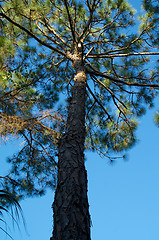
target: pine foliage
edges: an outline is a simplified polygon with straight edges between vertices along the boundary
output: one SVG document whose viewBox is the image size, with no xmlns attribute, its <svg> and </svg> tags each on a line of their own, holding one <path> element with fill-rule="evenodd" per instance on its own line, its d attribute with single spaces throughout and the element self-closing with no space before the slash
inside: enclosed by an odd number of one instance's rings
<svg viewBox="0 0 159 240">
<path fill-rule="evenodd" d="M 19 153 L 15 154 L 9 161 L 12 165 L 10 176 L 16 180 L 16 184 L 11 181 L 5 181 L 8 189 L 12 186 L 13 190 L 21 195 L 43 194 L 46 186 L 54 187 L 56 183 L 57 151 L 57 144 L 64 130 L 67 117 L 67 109 L 75 72 L 73 64 L 74 55 L 77 48 L 81 48 L 83 62 L 87 76 L 86 128 L 87 136 L 85 143 L 85 149 L 96 151 L 101 155 L 105 156 L 112 160 L 130 148 L 136 142 L 135 131 L 137 126 L 138 118 L 144 114 L 147 108 L 153 106 L 153 100 L 157 93 L 159 87 L 158 52 L 158 0 L 143 0 L 143 14 L 139 16 L 129 3 L 124 0 L 86 0 L 81 2 L 73 0 L 4 0 L 0 7 L 0 24 L 1 29 L 0 40 L 0 131 L 1 135 L 16 134 L 25 140 L 24 146 Z"/>
</svg>

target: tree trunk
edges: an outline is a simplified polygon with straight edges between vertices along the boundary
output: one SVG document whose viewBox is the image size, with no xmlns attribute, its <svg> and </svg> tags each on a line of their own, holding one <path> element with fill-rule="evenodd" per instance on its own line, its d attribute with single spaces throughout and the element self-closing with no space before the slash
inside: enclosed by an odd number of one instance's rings
<svg viewBox="0 0 159 240">
<path fill-rule="evenodd" d="M 85 131 L 85 112 L 86 90 L 86 76 L 82 62 L 78 57 L 74 62 L 76 73 L 74 80 L 74 85 L 72 88 L 72 97 L 69 102 L 68 115 L 67 121 L 66 130 L 63 136 L 59 142 L 59 149 L 58 172 L 58 180 L 53 207 L 54 215 L 54 227 L 52 240 L 90 240 L 90 221 L 89 208 L 87 194 L 87 175 L 84 164 L 84 153 Z"/>
</svg>

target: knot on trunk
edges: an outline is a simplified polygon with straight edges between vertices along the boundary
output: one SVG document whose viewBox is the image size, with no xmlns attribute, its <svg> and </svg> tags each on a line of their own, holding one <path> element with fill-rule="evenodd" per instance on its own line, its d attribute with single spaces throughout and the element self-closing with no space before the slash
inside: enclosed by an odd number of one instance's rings
<svg viewBox="0 0 159 240">
<path fill-rule="evenodd" d="M 75 76 L 74 81 L 83 82 L 87 81 L 86 80 L 86 76 L 85 72 L 81 70 L 82 71 L 77 71 L 77 74 Z"/>
</svg>

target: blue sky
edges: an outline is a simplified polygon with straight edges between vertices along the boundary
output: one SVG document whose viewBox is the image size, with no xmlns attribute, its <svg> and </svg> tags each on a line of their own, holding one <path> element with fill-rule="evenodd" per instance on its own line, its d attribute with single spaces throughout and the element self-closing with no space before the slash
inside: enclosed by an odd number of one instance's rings
<svg viewBox="0 0 159 240">
<path fill-rule="evenodd" d="M 93 240 L 99 239 L 120 240 L 138 240 L 142 239 L 147 240 L 151 239 L 155 240 L 159 239 L 159 179 L 158 175 L 159 167 L 159 153 L 158 142 L 159 130 L 154 125 L 152 121 L 152 116 L 150 113 L 142 119 L 141 124 L 138 130 L 138 137 L 140 140 L 136 146 L 129 152 L 129 161 L 125 162 L 123 161 L 119 161 L 114 165 L 107 164 L 104 160 L 99 158 L 97 160 L 92 154 L 92 164 L 91 159 L 87 162 L 89 178 L 89 197 L 91 206 L 92 218 L 93 222 L 92 235 Z"/>
<path fill-rule="evenodd" d="M 155 109 L 153 109 L 140 120 L 140 124 L 137 131 L 138 143 L 132 149 L 128 151 L 129 155 L 128 161 L 118 160 L 112 166 L 107 159 L 100 158 L 96 153 L 87 153 L 86 167 L 88 171 L 88 195 L 90 207 L 90 212 L 92 221 L 91 236 L 91 240 L 158 240 L 159 238 L 159 140 L 159 130 L 153 122 L 153 118 Z M 49 190 L 45 197 L 39 198 L 27 199 L 21 202 L 22 207 L 27 227 L 27 233 L 22 224 L 20 224 L 20 232 L 15 225 L 13 229 L 11 222 L 8 222 L 11 226 L 9 231 L 15 240 L 49 240 L 52 230 L 52 211 L 51 206 L 53 201 L 54 193 Z M 5 172 L 8 166 L 5 161 L 7 156 L 15 152 L 19 146 L 16 141 L 12 141 L 7 144 L 1 144 L 0 148 L 1 164 L 0 174 Z M 5 240 L 9 239 L 5 234 L 0 231 L 0 239 Z M 139 1 L 132 1 L 135 8 L 140 2 Z M 9 221 L 7 216 L 5 220 Z"/>
<path fill-rule="evenodd" d="M 88 153 L 87 156 L 86 166 L 88 171 L 88 193 L 90 208 L 90 212 L 93 225 L 91 229 L 92 240 L 103 240 L 107 239 L 112 240 L 142 240 L 158 240 L 159 238 L 159 151 L 159 146 L 158 142 L 159 134 L 159 130 L 153 122 L 154 108 L 140 120 L 140 125 L 138 129 L 137 134 L 139 141 L 129 152 L 129 156 L 128 161 L 118 160 L 115 164 L 111 165 L 106 159 L 101 158 L 94 153 Z M 52 211 L 51 207 L 53 200 L 53 192 L 48 192 L 46 196 L 39 198 L 27 199 L 21 202 L 22 207 L 27 226 L 27 234 L 22 224 L 20 225 L 21 233 L 15 225 L 14 230 L 11 226 L 10 232 L 15 240 L 48 240 L 51 235 L 52 227 Z M 2 170 L 8 169 L 5 161 L 5 157 L 10 153 L 17 149 L 17 143 L 12 141 L 10 144 L 2 145 L 0 151 Z M 9 239 L 0 231 L 0 239 L 3 240 Z"/>
</svg>

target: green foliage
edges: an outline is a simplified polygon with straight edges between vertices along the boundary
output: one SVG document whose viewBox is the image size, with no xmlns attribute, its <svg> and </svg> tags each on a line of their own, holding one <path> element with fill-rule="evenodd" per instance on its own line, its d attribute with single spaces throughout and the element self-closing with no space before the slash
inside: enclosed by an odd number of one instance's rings
<svg viewBox="0 0 159 240">
<path fill-rule="evenodd" d="M 154 121 L 159 128 L 159 113 L 158 112 L 155 114 Z"/>
<path fill-rule="evenodd" d="M 25 224 L 21 207 L 17 200 L 13 195 L 11 192 L 5 190 L 0 189 L 0 231 L 3 232 L 12 239 L 13 239 L 11 235 L 10 235 L 6 229 L 8 225 L 6 221 L 4 219 L 5 214 L 8 214 L 11 218 L 14 224 L 15 222 L 18 227 L 19 227 L 18 223 L 21 215 L 23 219 L 23 223 Z"/>
<path fill-rule="evenodd" d="M 143 28 L 148 25 L 150 25 L 149 26 L 146 31 L 146 32 L 148 35 L 149 43 L 153 45 L 154 47 L 157 46 L 158 46 L 159 38 L 159 4 L 158 0 L 144 0 L 142 5 L 145 12 L 145 15 L 141 16 L 140 17 L 142 21 L 141 26 L 141 28 Z"/>
<path fill-rule="evenodd" d="M 136 17 L 136 12 L 126 0 L 93 0 L 89 1 L 45 0 L 6 0 L 1 5 L 1 11 L 0 26 L 2 30 L 0 36 L 0 101 L 1 135 L 16 134 L 26 141 L 22 149 L 9 160 L 12 166 L 10 175 L 15 181 L 5 181 L 5 186 L 21 196 L 26 195 L 42 195 L 47 187 L 55 187 L 57 143 L 65 129 L 65 119 L 67 119 L 67 100 L 70 96 L 72 86 L 74 82 L 75 70 L 73 66 L 73 57 L 77 50 L 79 41 L 82 45 L 82 60 L 87 76 L 86 128 L 87 134 L 85 148 L 91 150 L 95 150 L 100 154 L 112 158 L 123 153 L 136 142 L 135 132 L 137 125 L 138 118 L 144 114 L 147 108 L 153 106 L 153 100 L 157 93 L 159 85 L 159 75 L 157 58 L 158 50 L 158 5 L 156 0 L 143 1 L 143 16 Z"/>
</svg>

